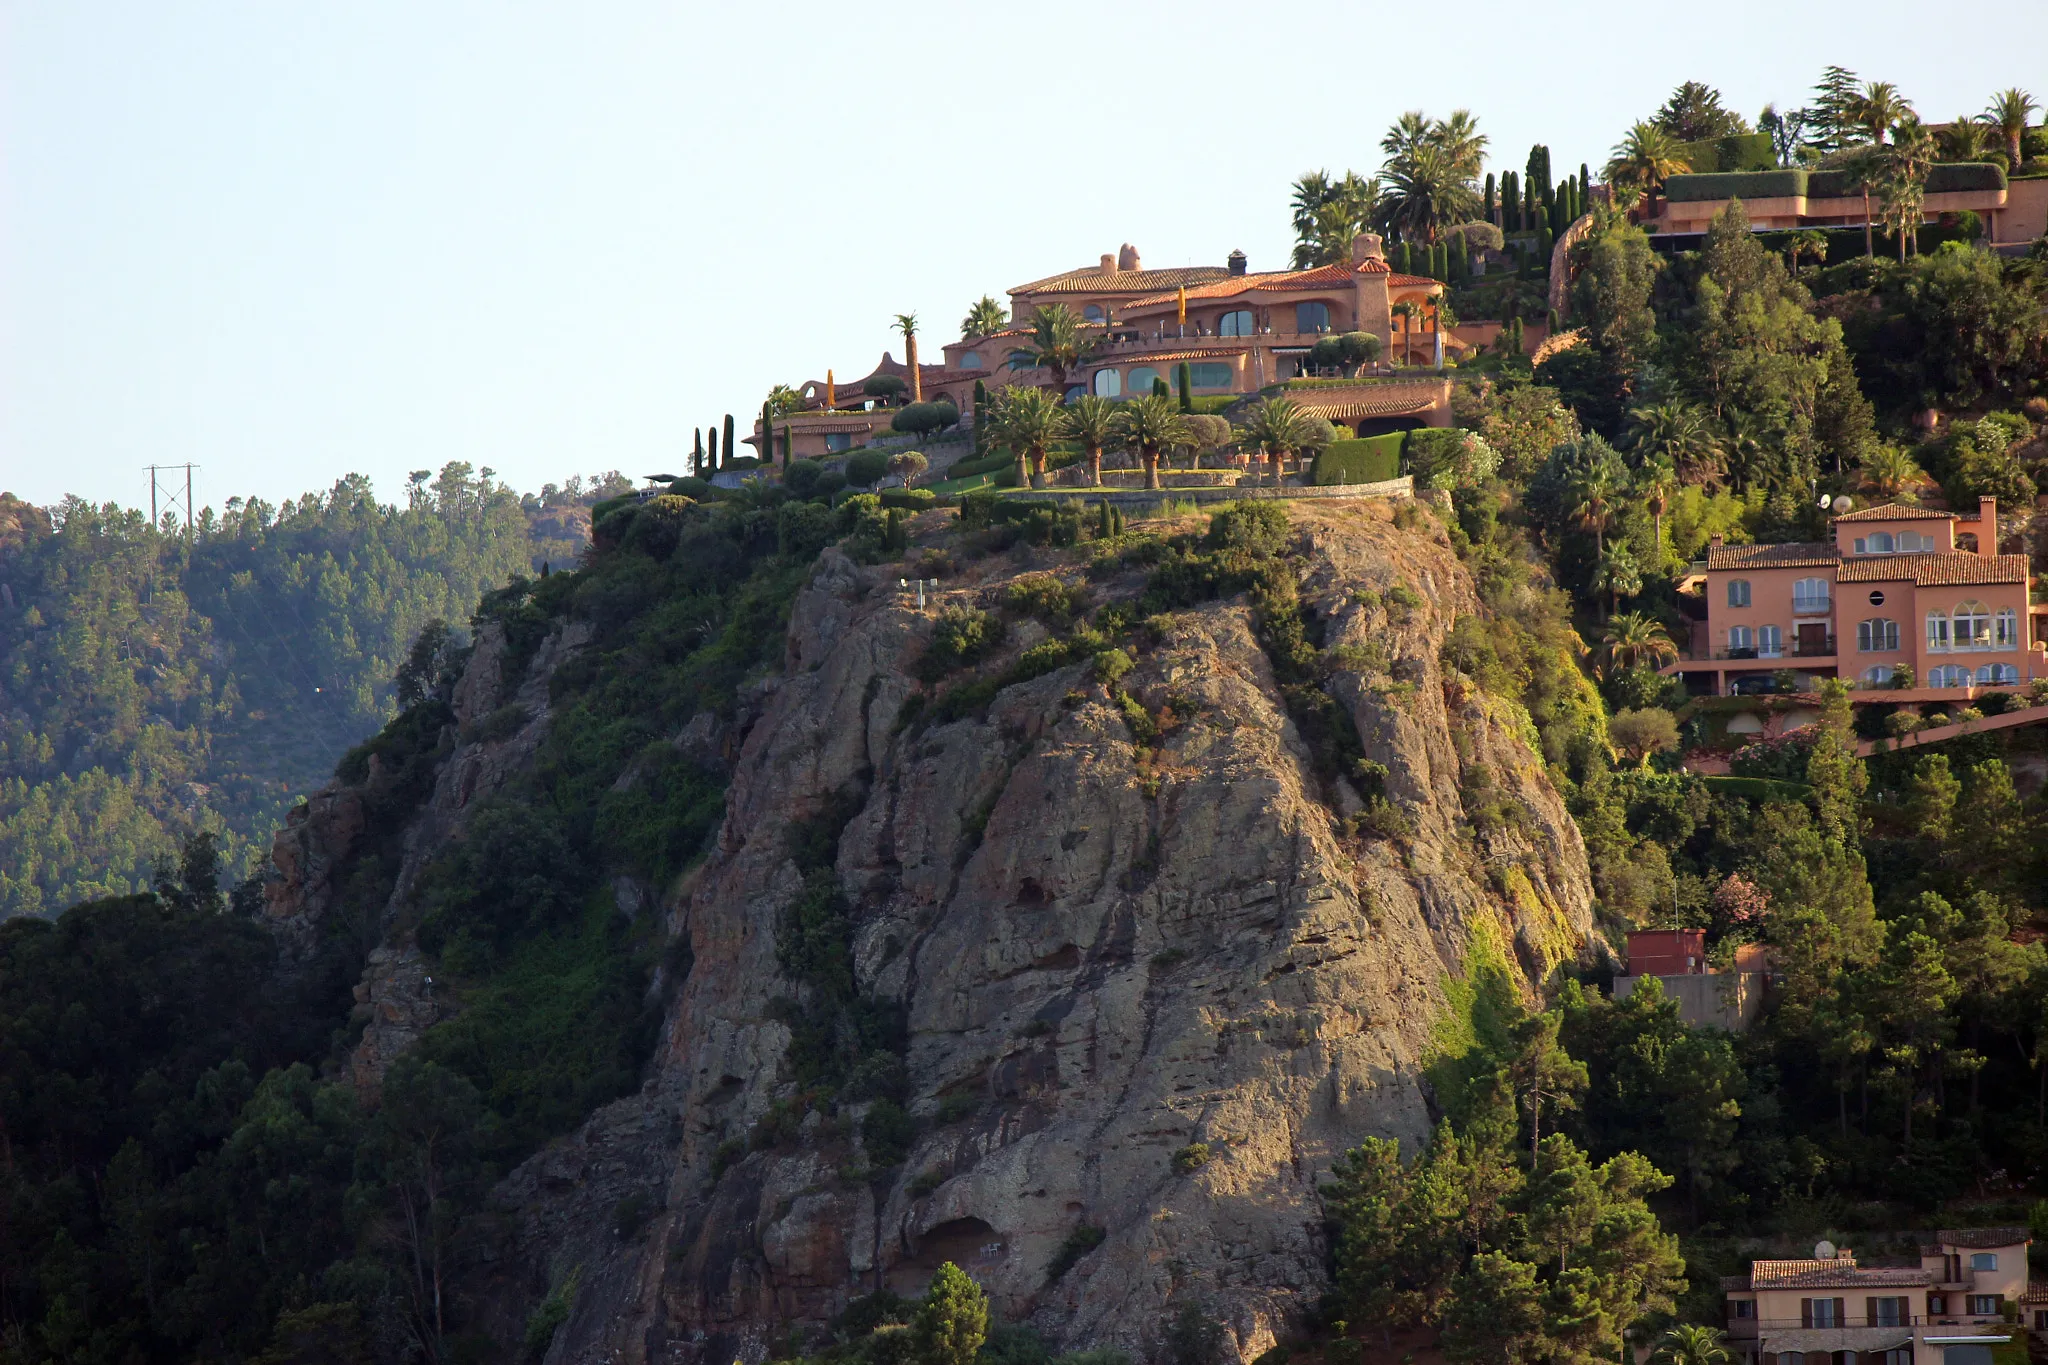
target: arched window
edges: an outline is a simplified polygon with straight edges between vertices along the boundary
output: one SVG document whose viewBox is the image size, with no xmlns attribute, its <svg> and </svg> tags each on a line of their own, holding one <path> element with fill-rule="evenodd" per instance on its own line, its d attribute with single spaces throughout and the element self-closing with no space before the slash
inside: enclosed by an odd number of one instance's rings
<svg viewBox="0 0 2048 1365">
<path fill-rule="evenodd" d="M 1083 313 L 1083 319 L 1088 322 L 1099 323 L 1105 321 L 1105 313 L 1101 306 L 1094 304 L 1084 306 Z"/>
<path fill-rule="evenodd" d="M 1926 646 L 1929 651 L 1946 652 L 1950 647 L 1949 620 L 1946 614 L 1937 609 L 1929 611 L 1926 615 Z"/>
<path fill-rule="evenodd" d="M 972 351 L 967 351 L 959 354 L 957 360 L 957 368 L 964 370 L 972 370 L 982 368 L 982 358 L 978 352 Z"/>
<path fill-rule="evenodd" d="M 1245 337 L 1253 335 L 1254 331 L 1253 313 L 1248 309 L 1222 313 L 1218 325 L 1218 335 L 1229 337 Z"/>
<path fill-rule="evenodd" d="M 1194 388 L 1221 388 L 1230 386 L 1233 374 L 1233 366 L 1222 363 L 1200 363 L 1191 365 L 1190 385 Z"/>
<path fill-rule="evenodd" d="M 1754 657 L 1755 644 L 1752 630 L 1746 626 L 1730 626 L 1728 633 L 1729 657 Z"/>
<path fill-rule="evenodd" d="M 1972 686 L 1974 674 L 1968 666 L 1951 664 L 1935 666 L 1929 670 L 1927 686 L 1934 688 L 1956 688 Z"/>
<path fill-rule="evenodd" d="M 1330 327 L 1330 318 L 1327 304 L 1320 302 L 1304 302 L 1296 304 L 1296 330 L 1300 333 L 1311 333 L 1328 331 Z"/>
<path fill-rule="evenodd" d="M 1160 378 L 1159 370 L 1149 366 L 1144 366 L 1130 370 L 1127 381 L 1129 391 L 1134 395 L 1142 396 L 1152 392 L 1156 380 Z"/>
<path fill-rule="evenodd" d="M 1982 602 L 1971 600 L 1959 604 L 1951 614 L 1951 647 L 1958 649 L 1985 649 L 1991 647 L 1991 616 L 1988 608 Z"/>
<path fill-rule="evenodd" d="M 1069 384 L 1063 396 L 1063 402 L 1070 403 L 1087 393 L 1086 386 L 1079 384 Z"/>
<path fill-rule="evenodd" d="M 1858 651 L 1863 652 L 1896 652 L 1899 648 L 1898 622 L 1882 617 L 1859 622 L 1857 629 Z"/>
<path fill-rule="evenodd" d="M 1747 607 L 1751 605 L 1751 583 L 1747 580 L 1735 579 L 1727 583 L 1727 602 L 1729 607 Z"/>
<path fill-rule="evenodd" d="M 1122 391 L 1121 379 L 1118 370 L 1106 368 L 1095 372 L 1093 379 L 1093 391 L 1098 397 L 1118 397 Z"/>
<path fill-rule="evenodd" d="M 1806 614 L 1824 613 L 1830 609 L 1830 587 L 1827 579 L 1816 577 L 1798 579 L 1793 586 L 1793 609 L 1795 613 Z"/>
<path fill-rule="evenodd" d="M 1759 657 L 1773 658 L 1781 656 L 1783 651 L 1783 639 L 1781 626 L 1776 625 L 1763 625 L 1757 629 L 1757 648 Z"/>
<path fill-rule="evenodd" d="M 2018 669 L 2012 664 L 1994 663 L 1981 666 L 1976 672 L 1976 682 L 1978 686 L 2008 684 L 2016 684 L 2019 680 Z"/>
<path fill-rule="evenodd" d="M 1877 532 L 1865 538 L 1859 538 L 1855 544 L 1855 552 L 1877 554 L 1892 553 L 1895 548 L 1894 537 L 1889 533 Z"/>
<path fill-rule="evenodd" d="M 1886 687 L 1893 685 L 1895 677 L 1895 668 L 1891 665 L 1877 665 L 1865 670 L 1861 676 L 1861 681 L 1871 686 Z"/>
<path fill-rule="evenodd" d="M 1896 543 L 1897 552 L 1924 552 L 1934 549 L 1933 538 L 1914 531 L 1908 531 L 1899 533 Z"/>
<path fill-rule="evenodd" d="M 2009 608 L 1998 610 L 1994 619 L 1994 647 L 2002 649 L 2018 648 L 2019 639 L 2016 610 Z"/>
</svg>

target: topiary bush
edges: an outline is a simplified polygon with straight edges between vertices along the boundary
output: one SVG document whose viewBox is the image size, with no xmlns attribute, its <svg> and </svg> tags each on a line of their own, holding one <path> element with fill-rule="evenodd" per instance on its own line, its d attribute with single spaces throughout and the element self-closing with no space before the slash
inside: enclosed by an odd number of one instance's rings
<svg viewBox="0 0 2048 1365">
<path fill-rule="evenodd" d="M 844 475 L 849 485 L 861 488 L 869 488 L 886 476 L 889 456 L 886 452 L 865 449 L 849 455 L 844 464 Z"/>
</svg>

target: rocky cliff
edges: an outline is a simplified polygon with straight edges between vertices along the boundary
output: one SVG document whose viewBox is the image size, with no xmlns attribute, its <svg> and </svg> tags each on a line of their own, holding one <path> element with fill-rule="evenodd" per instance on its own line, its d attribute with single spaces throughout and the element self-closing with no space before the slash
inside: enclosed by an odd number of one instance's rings
<svg viewBox="0 0 2048 1365">
<path fill-rule="evenodd" d="M 1082 551 L 1019 548 L 959 565 L 926 611 L 897 586 L 902 565 L 869 567 L 826 549 L 790 614 L 784 668 L 749 694 L 717 848 L 661 902 L 690 956 L 644 1087 L 513 1171 L 492 1196 L 497 1227 L 466 1294 L 496 1336 L 516 1340 L 545 1294 L 569 1308 L 548 1361 L 759 1361 L 877 1288 L 912 1293 L 947 1259 L 987 1285 L 998 1310 L 1061 1343 L 1156 1351 L 1162 1321 L 1184 1301 L 1225 1323 L 1235 1353 L 1249 1360 L 1306 1314 L 1327 1278 L 1318 1186 L 1336 1155 L 1370 1134 L 1418 1139 L 1432 1119 L 1424 1068 L 1454 1023 L 1451 986 L 1482 951 L 1532 982 L 1586 950 L 1592 901 L 1582 843 L 1537 758 L 1526 716 L 1439 664 L 1453 621 L 1480 610 L 1467 575 L 1431 517 L 1397 528 L 1386 504 L 1295 505 L 1288 564 L 1322 639 L 1322 689 L 1348 713 L 1369 763 L 1332 777 L 1297 724 L 1244 594 L 1146 619 L 1124 677 L 1082 658 L 993 692 L 984 709 L 923 706 L 935 614 L 946 605 L 995 606 L 1022 575 L 1051 572 L 1098 603 L 1137 597 L 1144 567 L 1084 569 Z M 818 984 L 793 970 L 820 886 L 839 909 L 857 999 L 836 1017 L 817 1013 Z M 889 1040 L 850 1071 L 819 1076 L 820 1017 L 826 1051 L 859 1019 L 884 1018 Z M 1016 618 L 1003 651 L 950 682 L 997 677 L 1047 629 Z M 926 513 L 913 530 L 925 547 L 946 545 L 951 514 Z M 722 727 L 707 715 L 677 740 L 701 746 Z"/>
</svg>

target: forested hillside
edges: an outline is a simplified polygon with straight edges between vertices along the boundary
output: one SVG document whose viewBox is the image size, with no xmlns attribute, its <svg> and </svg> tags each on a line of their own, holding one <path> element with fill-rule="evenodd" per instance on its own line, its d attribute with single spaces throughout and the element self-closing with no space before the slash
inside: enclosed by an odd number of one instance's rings
<svg viewBox="0 0 2048 1365">
<path fill-rule="evenodd" d="M 421 626 L 437 617 L 463 628 L 481 595 L 551 559 L 558 566 L 576 555 L 587 532 L 589 503 L 624 486 L 616 473 L 523 497 L 459 461 L 412 477 L 403 506 L 380 503 L 368 481 L 357 475 L 279 506 L 231 497 L 220 514 L 206 508 L 192 528 L 152 527 L 143 512 L 74 499 L 45 510 L 0 493 L 0 916 L 55 912 L 79 900 L 143 889 L 157 860 L 193 831 L 215 833 L 230 873 L 245 871 L 298 793 L 325 780 L 339 755 L 390 714 L 394 671 Z"/>
</svg>

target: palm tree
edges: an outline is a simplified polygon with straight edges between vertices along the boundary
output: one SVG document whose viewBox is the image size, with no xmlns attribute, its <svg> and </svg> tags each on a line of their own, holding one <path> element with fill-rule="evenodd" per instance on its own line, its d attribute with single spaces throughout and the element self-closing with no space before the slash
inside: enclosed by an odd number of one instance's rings
<svg viewBox="0 0 2048 1365">
<path fill-rule="evenodd" d="M 1883 214 L 1887 227 L 1897 238 L 1901 263 L 1906 259 L 1909 237 L 1917 252 L 1917 230 L 1924 215 L 1925 185 L 1934 160 L 1933 138 L 1916 118 L 1909 117 L 1895 126 L 1892 145 L 1886 151 L 1887 172 L 1883 184 Z"/>
<path fill-rule="evenodd" d="M 1603 675 L 1610 678 L 1644 667 L 1655 669 L 1678 659 L 1678 649 L 1661 624 L 1643 612 L 1614 614 L 1602 634 Z"/>
<path fill-rule="evenodd" d="M 1404 366 L 1412 363 L 1410 337 L 1414 329 L 1414 320 L 1425 312 L 1424 308 L 1413 299 L 1403 299 L 1391 305 L 1390 314 L 1401 321 L 1402 351 L 1402 362 Z"/>
<path fill-rule="evenodd" d="M 1916 486 L 1924 475 L 1921 466 L 1907 450 L 1900 446 L 1887 444 L 1881 446 L 1862 463 L 1862 472 L 1865 483 L 1886 498 L 1898 498 Z"/>
<path fill-rule="evenodd" d="M 1881 190 L 1885 185 L 1889 169 L 1886 151 L 1876 146 L 1861 146 L 1846 150 L 1832 159 L 1832 168 L 1840 170 L 1844 175 L 1850 188 L 1861 193 L 1864 205 L 1866 257 L 1874 256 L 1871 197 L 1873 190 Z"/>
<path fill-rule="evenodd" d="M 1117 404 L 1106 398 L 1094 395 L 1083 395 L 1064 409 L 1060 434 L 1064 438 L 1078 441 L 1088 461 L 1090 487 L 1102 487 L 1101 467 L 1103 448 L 1117 438 Z"/>
<path fill-rule="evenodd" d="M 1621 489 L 1609 458 L 1596 461 L 1581 470 L 1572 478 L 1568 499 L 1572 504 L 1568 514 L 1572 521 L 1595 536 L 1595 560 L 1605 559 L 1604 534 L 1618 518 Z"/>
<path fill-rule="evenodd" d="M 1709 425 L 1704 410 L 1677 399 L 1655 404 L 1640 406 L 1629 411 L 1632 432 L 1631 447 L 1648 461 L 1662 461 L 1678 472 L 1689 474 L 1704 471 L 1703 477 L 1687 481 L 1706 482 L 1719 472 L 1720 446 Z"/>
<path fill-rule="evenodd" d="M 1787 239 L 1786 248 L 1789 264 L 1793 274 L 1797 275 L 1799 261 L 1808 256 L 1818 263 L 1824 262 L 1827 254 L 1827 234 L 1817 230 L 1808 229 L 1795 232 Z"/>
<path fill-rule="evenodd" d="M 1903 119 L 1913 116 L 1913 110 L 1891 82 L 1873 82 L 1852 102 L 1849 112 L 1851 118 L 1870 134 L 1875 144 L 1884 146 L 1887 132 Z"/>
<path fill-rule="evenodd" d="M 913 312 L 895 316 L 895 326 L 904 335 L 912 398 L 912 402 L 922 402 L 921 379 L 916 338 L 917 334 L 918 319 Z"/>
<path fill-rule="evenodd" d="M 1043 368 L 1051 371 L 1055 395 L 1064 396 L 1068 373 L 1088 358 L 1100 344 L 1098 338 L 1085 335 L 1083 319 L 1065 304 L 1039 305 L 1030 319 L 1030 345 L 1011 353 L 1012 368 Z"/>
<path fill-rule="evenodd" d="M 1627 543 L 1618 541 L 1614 546 L 1606 547 L 1600 556 L 1594 575 L 1596 586 L 1605 589 L 1609 595 L 1609 615 L 1618 610 L 1619 596 L 1634 597 L 1642 591 L 1643 585 L 1642 571 Z"/>
<path fill-rule="evenodd" d="M 1339 180 L 1332 182 L 1325 171 L 1308 172 L 1295 182 L 1291 217 L 1297 237 L 1292 263 L 1295 270 L 1348 261 L 1354 237 L 1370 225 L 1373 207 L 1379 196 L 1379 183 L 1349 171 Z"/>
<path fill-rule="evenodd" d="M 961 340 L 966 341 L 975 341 L 984 339 L 1002 330 L 1008 323 L 1007 310 L 991 296 L 984 296 L 971 306 L 961 325 Z"/>
<path fill-rule="evenodd" d="M 1997 129 L 2005 141 L 2009 169 L 2017 171 L 2022 163 L 2022 145 L 2030 114 L 2038 107 L 2029 94 L 2017 88 L 2010 88 L 1996 95 L 1985 112 L 1985 121 Z"/>
<path fill-rule="evenodd" d="M 1280 457 L 1303 448 L 1316 437 L 1315 418 L 1292 400 L 1283 395 L 1267 399 L 1251 408 L 1246 420 L 1239 428 L 1239 442 L 1248 448 L 1264 453 L 1272 467 L 1275 480 L 1279 477 Z"/>
<path fill-rule="evenodd" d="M 1413 240 L 1435 242 L 1444 227 L 1476 217 L 1481 202 L 1455 150 L 1426 140 L 1411 150 L 1393 156 L 1381 170 L 1385 184 L 1375 216 L 1383 226 Z"/>
<path fill-rule="evenodd" d="M 1945 162 L 1983 162 L 1993 155 L 1998 130 L 1991 125 L 1965 115 L 1954 120 L 1936 134 L 1941 160 Z"/>
<path fill-rule="evenodd" d="M 1661 569 L 1664 561 L 1665 549 L 1662 533 L 1662 519 L 1668 507 L 1670 495 L 1677 476 L 1674 467 L 1661 456 L 1648 461 L 1636 476 L 1634 483 L 1653 516 L 1653 531 L 1656 565 Z"/>
<path fill-rule="evenodd" d="M 1194 442 L 1194 434 L 1172 398 L 1156 394 L 1148 394 L 1122 404 L 1117 416 L 1118 430 L 1125 444 L 1141 455 L 1148 489 L 1159 489 L 1158 461 L 1161 449 Z"/>
<path fill-rule="evenodd" d="M 1723 1333 L 1717 1329 L 1701 1325 L 1683 1324 L 1672 1328 L 1664 1334 L 1651 1358 L 1651 1365 L 1729 1365 L 1733 1357 L 1723 1343 Z"/>
<path fill-rule="evenodd" d="M 1016 480 L 1019 487 L 1036 486 L 1043 483 L 1047 448 L 1060 436 L 1063 418 L 1058 399 L 1047 390 L 1034 386 L 1013 385 L 1004 387 L 992 404 L 990 431 L 994 441 L 1012 452 L 1016 459 Z"/>
<path fill-rule="evenodd" d="M 1646 214 L 1654 217 L 1656 197 L 1668 176 L 1690 172 L 1691 165 L 1678 150 L 1679 144 L 1667 131 L 1654 123 L 1639 121 L 1633 125 L 1620 144 L 1613 149 L 1606 171 L 1609 183 L 1641 190 L 1646 200 Z"/>
</svg>

